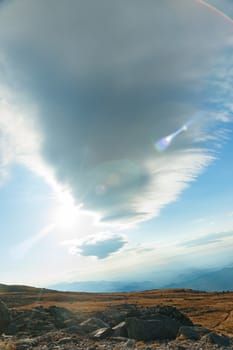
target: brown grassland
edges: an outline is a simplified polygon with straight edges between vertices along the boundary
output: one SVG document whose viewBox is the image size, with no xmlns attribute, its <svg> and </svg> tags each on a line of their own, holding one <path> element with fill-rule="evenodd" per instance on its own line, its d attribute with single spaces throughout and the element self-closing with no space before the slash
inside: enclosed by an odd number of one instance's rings
<svg viewBox="0 0 233 350">
<path fill-rule="evenodd" d="M 225 292 L 221 293 L 209 292 L 201 292 L 185 289 L 177 289 L 155 290 L 139 292 L 119 293 L 97 293 L 63 292 L 58 292 L 34 288 L 26 288 L 21 291 L 0 291 L 0 297 L 10 308 L 25 309 L 29 309 L 41 305 L 45 307 L 53 305 L 64 307 L 72 311 L 90 314 L 97 311 L 101 311 L 112 306 L 122 304 L 134 304 L 144 306 L 169 305 L 175 306 L 182 312 L 191 318 L 192 322 L 219 332 L 223 332 L 229 335 L 233 336 L 233 292 Z"/>
</svg>

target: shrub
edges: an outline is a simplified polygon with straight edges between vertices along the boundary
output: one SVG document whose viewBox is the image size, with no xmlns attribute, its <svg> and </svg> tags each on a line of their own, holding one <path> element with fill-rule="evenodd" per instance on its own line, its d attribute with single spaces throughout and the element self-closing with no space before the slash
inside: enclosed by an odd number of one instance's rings
<svg viewBox="0 0 233 350">
<path fill-rule="evenodd" d="M 16 346 L 14 344 L 4 341 L 0 341 L 0 350 L 16 350 Z"/>
</svg>

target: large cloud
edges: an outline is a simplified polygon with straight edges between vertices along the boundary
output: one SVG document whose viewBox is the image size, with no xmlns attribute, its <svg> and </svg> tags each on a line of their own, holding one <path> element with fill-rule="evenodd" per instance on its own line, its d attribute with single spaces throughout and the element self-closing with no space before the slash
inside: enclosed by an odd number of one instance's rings
<svg viewBox="0 0 233 350">
<path fill-rule="evenodd" d="M 43 156 L 55 169 L 57 178 L 70 186 L 77 202 L 82 203 L 84 208 L 98 214 L 102 221 L 119 223 L 143 221 L 157 215 L 163 206 L 176 199 L 178 195 L 200 172 L 212 159 L 199 143 L 208 139 L 209 129 L 214 114 L 206 109 L 207 95 L 205 82 L 219 54 L 226 44 L 230 28 L 229 24 L 194 1 L 181 0 L 147 1 L 128 0 L 72 1 L 44 1 L 23 0 L 3 5 L 0 17 L 0 39 L 8 69 L 4 68 L 6 83 L 12 84 L 13 79 L 15 88 L 19 88 L 37 104 L 39 114 L 38 119 L 43 139 Z M 175 131 L 190 119 L 194 120 L 188 131 L 179 136 L 166 153 L 156 155 L 153 142 Z"/>
</svg>

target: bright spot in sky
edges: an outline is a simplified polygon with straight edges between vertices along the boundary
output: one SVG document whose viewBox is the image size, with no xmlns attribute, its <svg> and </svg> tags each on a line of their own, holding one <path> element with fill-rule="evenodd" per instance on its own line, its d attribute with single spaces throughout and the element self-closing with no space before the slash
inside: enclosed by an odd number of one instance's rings
<svg viewBox="0 0 233 350">
<path fill-rule="evenodd" d="M 77 219 L 79 210 L 80 210 L 80 206 L 75 205 L 75 202 L 71 194 L 68 189 L 67 191 L 66 189 L 59 193 L 59 203 L 55 210 L 54 211 L 53 216 L 53 220 L 52 220 L 56 226 L 60 229 L 68 229 L 73 228 Z"/>
<path fill-rule="evenodd" d="M 193 121 L 189 121 L 176 131 L 173 133 L 164 137 L 157 141 L 154 145 L 156 151 L 161 152 L 165 151 L 171 144 L 174 139 L 182 133 L 187 131 L 189 126 L 192 122 Z"/>
<path fill-rule="evenodd" d="M 80 206 L 76 206 L 73 198 L 69 190 L 60 188 L 60 190 L 55 193 L 57 205 L 52 209 L 52 213 L 48 224 L 44 227 L 37 233 L 16 245 L 12 249 L 11 253 L 14 258 L 22 258 L 38 243 L 43 239 L 52 233 L 55 232 L 58 237 L 58 232 L 67 233 L 67 230 L 74 228 L 80 216 Z M 56 187 L 59 188 L 59 185 Z"/>
</svg>

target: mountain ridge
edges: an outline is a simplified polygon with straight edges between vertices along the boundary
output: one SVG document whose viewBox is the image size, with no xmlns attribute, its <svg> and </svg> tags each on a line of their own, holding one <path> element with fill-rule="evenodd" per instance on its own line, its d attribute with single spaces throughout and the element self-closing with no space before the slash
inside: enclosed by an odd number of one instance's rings
<svg viewBox="0 0 233 350">
<path fill-rule="evenodd" d="M 130 282 L 122 281 L 90 281 L 68 282 L 62 282 L 49 286 L 50 288 L 61 291 L 82 292 L 92 292 L 96 293 L 115 292 L 127 292 L 160 289 L 182 288 L 194 290 L 209 291 L 211 292 L 233 291 L 233 267 L 225 267 L 221 269 L 212 271 L 205 270 L 187 273 L 181 276 L 176 277 L 177 281 L 166 284 L 161 284 L 154 281 L 128 281 Z"/>
<path fill-rule="evenodd" d="M 164 285 L 158 284 L 154 281 L 108 281 L 104 280 L 100 281 L 89 281 L 67 282 L 63 282 L 51 285 L 46 288 L 37 287 L 20 284 L 6 284 L 0 283 L 0 293 L 12 292 L 21 293 L 36 293 L 41 292 L 45 293 L 64 292 L 95 293 L 136 292 L 153 290 L 176 289 L 185 289 L 197 291 L 216 292 L 233 291 L 233 267 L 226 267 L 215 271 L 203 271 L 203 273 L 199 272 L 192 274 L 193 273 L 183 275 L 174 282 Z M 188 278 L 191 274 L 192 278 Z"/>
<path fill-rule="evenodd" d="M 226 291 L 233 291 L 233 267 L 225 267 L 223 269 L 211 272 L 207 272 L 197 277 L 191 279 L 184 282 L 176 283 L 172 283 L 165 286 L 167 288 L 179 288 L 184 287 L 189 289 L 198 290 L 213 291 L 217 292 Z"/>
</svg>

